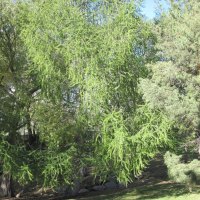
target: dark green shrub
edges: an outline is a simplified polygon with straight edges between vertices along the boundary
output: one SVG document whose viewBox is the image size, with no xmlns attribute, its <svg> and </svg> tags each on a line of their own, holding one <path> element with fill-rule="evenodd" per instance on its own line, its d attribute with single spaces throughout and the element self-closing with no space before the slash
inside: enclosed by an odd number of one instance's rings
<svg viewBox="0 0 200 200">
<path fill-rule="evenodd" d="M 173 180 L 178 183 L 185 184 L 187 185 L 190 191 L 191 191 L 193 185 L 196 185 L 200 183 L 200 161 L 196 159 L 195 159 L 189 163 L 182 163 L 181 161 L 182 157 L 180 154 L 179 156 L 175 154 L 168 152 L 167 151 L 164 157 L 165 163 L 168 169 L 168 175 L 171 180 Z"/>
</svg>

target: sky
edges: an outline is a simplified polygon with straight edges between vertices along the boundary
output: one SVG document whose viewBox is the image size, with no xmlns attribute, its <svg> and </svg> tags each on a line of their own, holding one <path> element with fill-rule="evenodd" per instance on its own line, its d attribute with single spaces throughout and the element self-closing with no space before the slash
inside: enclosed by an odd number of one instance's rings
<svg viewBox="0 0 200 200">
<path fill-rule="evenodd" d="M 144 3 L 144 8 L 142 9 L 142 13 L 149 19 L 153 19 L 155 17 L 155 13 L 156 5 L 155 0 L 145 0 Z M 167 9 L 167 6 L 165 2 L 163 1 L 165 0 L 161 0 L 161 2 L 165 9 Z"/>
</svg>

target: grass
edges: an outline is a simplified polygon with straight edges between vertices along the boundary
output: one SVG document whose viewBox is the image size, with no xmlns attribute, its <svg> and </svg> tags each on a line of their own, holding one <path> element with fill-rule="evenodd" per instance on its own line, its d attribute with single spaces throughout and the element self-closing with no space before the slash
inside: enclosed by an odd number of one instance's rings
<svg viewBox="0 0 200 200">
<path fill-rule="evenodd" d="M 199 187 L 195 187 L 191 193 L 185 187 L 185 186 L 179 184 L 160 182 L 162 183 L 157 183 L 141 186 L 134 187 L 123 190 L 117 191 L 111 191 L 95 192 L 86 196 L 82 197 L 78 197 L 74 199 L 72 199 L 70 200 L 75 200 L 75 199 L 80 200 L 132 200 L 200 200 L 200 189 Z"/>
</svg>

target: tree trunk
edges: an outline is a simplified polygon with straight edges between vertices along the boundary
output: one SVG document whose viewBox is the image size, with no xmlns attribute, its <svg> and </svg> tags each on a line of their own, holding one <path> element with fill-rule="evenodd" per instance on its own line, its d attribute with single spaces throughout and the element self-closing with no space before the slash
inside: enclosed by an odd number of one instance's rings
<svg viewBox="0 0 200 200">
<path fill-rule="evenodd" d="M 5 174 L 1 175 L 0 180 L 0 197 L 9 197 L 9 198 L 14 196 L 13 186 L 12 179 L 11 175 L 7 173 L 8 174 Z"/>
<path fill-rule="evenodd" d="M 198 152 L 198 160 L 200 160 L 200 135 L 198 133 L 198 139 L 197 137 L 196 141 Z"/>
</svg>

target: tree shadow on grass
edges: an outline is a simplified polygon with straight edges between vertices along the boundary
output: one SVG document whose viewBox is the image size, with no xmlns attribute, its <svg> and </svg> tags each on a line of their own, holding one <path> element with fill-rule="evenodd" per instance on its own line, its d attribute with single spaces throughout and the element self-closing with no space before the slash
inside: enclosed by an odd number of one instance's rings
<svg viewBox="0 0 200 200">
<path fill-rule="evenodd" d="M 168 196 L 173 197 L 177 197 L 186 194 L 190 193 L 189 192 L 189 190 L 183 185 L 172 183 L 168 183 L 166 184 L 159 184 L 146 186 L 137 189 L 137 197 L 134 199 L 138 200 L 153 199 L 154 199 L 166 197 Z M 200 192 L 200 191 L 199 191 L 195 189 L 193 192 Z"/>
<path fill-rule="evenodd" d="M 189 192 L 189 190 L 183 185 L 172 183 L 161 183 L 157 184 L 152 184 L 129 188 L 128 189 L 112 191 L 104 191 L 87 195 L 79 199 L 88 200 L 93 200 L 91 199 L 100 200 L 104 200 L 102 199 L 109 200 L 118 200 L 122 199 L 129 200 L 146 200 L 157 199 L 167 197 L 173 197 L 175 198 L 182 195 L 190 193 Z M 196 187 L 195 186 L 192 193 L 199 194 L 200 194 L 200 188 Z"/>
<path fill-rule="evenodd" d="M 136 197 L 134 197 L 134 200 L 146 200 L 163 198 L 172 197 L 175 199 L 180 196 L 184 195 L 189 194 L 189 189 L 184 185 L 173 183 L 161 183 L 157 184 L 149 185 L 137 188 L 136 189 Z M 192 195 L 193 194 L 200 194 L 200 188 L 198 187 L 193 187 Z M 126 199 L 128 200 L 128 198 Z"/>
</svg>

